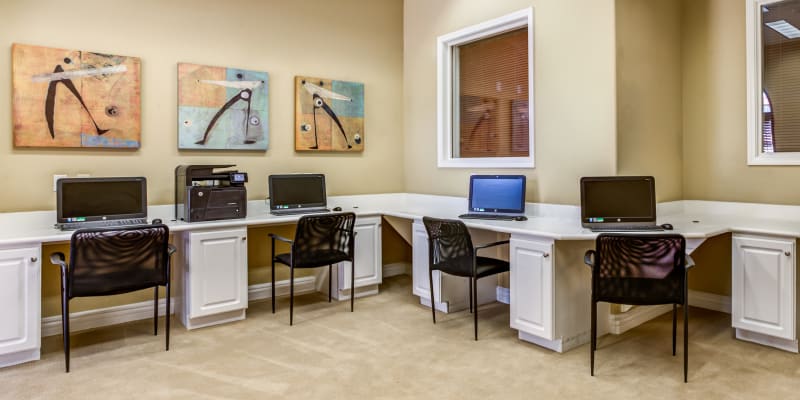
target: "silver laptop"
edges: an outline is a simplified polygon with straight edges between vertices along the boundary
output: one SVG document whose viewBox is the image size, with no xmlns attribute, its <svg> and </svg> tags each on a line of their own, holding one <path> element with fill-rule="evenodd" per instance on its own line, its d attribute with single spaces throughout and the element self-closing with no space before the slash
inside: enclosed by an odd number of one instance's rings
<svg viewBox="0 0 800 400">
<path fill-rule="evenodd" d="M 274 215 L 285 215 L 328 212 L 325 183 L 325 174 L 284 174 L 282 175 L 270 175 L 268 181 L 270 200 L 270 212 Z"/>
</svg>

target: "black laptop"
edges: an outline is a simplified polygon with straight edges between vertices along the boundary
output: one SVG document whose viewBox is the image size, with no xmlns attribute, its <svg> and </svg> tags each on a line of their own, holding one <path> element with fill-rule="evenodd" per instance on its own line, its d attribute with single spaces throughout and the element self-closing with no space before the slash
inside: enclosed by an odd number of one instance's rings
<svg viewBox="0 0 800 400">
<path fill-rule="evenodd" d="M 526 177 L 522 175 L 471 175 L 470 180 L 468 213 L 460 215 L 459 218 L 472 219 L 521 220 L 525 220 L 525 197 Z"/>
<path fill-rule="evenodd" d="M 62 178 L 57 181 L 57 227 L 63 230 L 70 230 L 82 228 L 147 224 L 147 196 L 146 179 L 142 177 L 111 177 L 109 178 Z"/>
<path fill-rule="evenodd" d="M 596 231 L 659 231 L 664 229 L 656 224 L 656 202 L 654 176 L 615 176 L 613 177 L 585 177 L 580 180 L 581 194 L 581 221 L 583 227 Z"/>
<path fill-rule="evenodd" d="M 270 199 L 270 212 L 274 215 L 285 215 L 326 212 L 330 211 L 327 207 L 325 180 L 324 174 L 285 174 L 281 175 L 270 175 L 268 180 Z"/>
</svg>

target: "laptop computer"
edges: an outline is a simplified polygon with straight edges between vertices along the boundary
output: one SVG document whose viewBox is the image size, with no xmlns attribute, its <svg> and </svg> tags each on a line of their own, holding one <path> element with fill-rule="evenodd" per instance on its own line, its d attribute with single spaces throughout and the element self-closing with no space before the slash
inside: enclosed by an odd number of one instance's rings
<svg viewBox="0 0 800 400">
<path fill-rule="evenodd" d="M 312 213 L 328 212 L 325 183 L 325 174 L 284 174 L 282 175 L 270 175 L 268 180 L 270 199 L 270 213 L 274 215 L 286 215 Z"/>
<path fill-rule="evenodd" d="M 525 195 L 526 177 L 522 175 L 471 175 L 470 180 L 468 213 L 460 215 L 458 218 L 471 219 L 526 220 L 525 214 Z"/>
<path fill-rule="evenodd" d="M 594 231 L 659 231 L 664 229 L 656 224 L 656 202 L 654 176 L 616 176 L 614 177 L 585 177 L 580 180 L 581 200 L 581 225 Z"/>
<path fill-rule="evenodd" d="M 110 178 L 62 178 L 57 181 L 57 227 L 63 230 L 70 230 L 82 228 L 147 224 L 147 200 L 146 177 L 112 177 Z"/>
</svg>

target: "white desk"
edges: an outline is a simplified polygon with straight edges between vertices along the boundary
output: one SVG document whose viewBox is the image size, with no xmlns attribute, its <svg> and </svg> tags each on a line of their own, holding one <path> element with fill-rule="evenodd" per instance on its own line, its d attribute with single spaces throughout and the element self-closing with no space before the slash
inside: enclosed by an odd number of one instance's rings
<svg viewBox="0 0 800 400">
<path fill-rule="evenodd" d="M 681 201 L 658 205 L 659 223 L 670 222 L 675 228 L 674 232 L 685 235 L 690 253 L 707 238 L 729 232 L 734 233 L 734 263 L 739 262 L 741 271 L 734 265 L 733 324 L 737 329 L 737 336 L 797 352 L 794 241 L 800 234 L 800 207 L 695 201 Z M 565 351 L 588 341 L 589 321 L 589 271 L 581 262 L 575 249 L 563 251 L 556 247 L 556 242 L 591 241 L 598 235 L 581 227 L 578 207 L 529 203 L 527 207 L 528 221 L 500 221 L 470 220 L 464 221 L 472 230 L 510 237 L 509 255 L 511 263 L 510 292 L 511 326 L 519 331 L 520 338 L 557 351 Z M 42 243 L 69 241 L 71 233 L 54 229 L 55 211 L 0 213 L 0 366 L 38 359 L 40 340 L 40 280 Z M 341 206 L 344 211 L 354 211 L 360 219 L 384 215 L 413 220 L 419 225 L 423 216 L 455 218 L 467 208 L 465 198 L 399 193 L 329 197 L 329 207 Z M 243 229 L 254 226 L 289 224 L 298 220 L 298 216 L 271 216 L 264 201 L 249 201 L 246 219 L 192 223 L 173 221 L 173 206 L 150 206 L 149 219 L 161 218 L 174 233 L 212 231 Z M 414 271 L 427 271 L 427 243 L 424 236 L 414 235 Z M 414 292 L 430 305 L 427 279 L 414 278 Z M 782 292 L 781 304 L 774 304 L 774 297 L 759 294 L 772 289 Z M 737 296 L 755 298 L 754 304 L 737 304 Z M 771 309 L 776 306 L 789 312 L 775 316 Z M 446 299 L 433 299 L 437 307 L 448 305 Z M 736 290 L 752 290 L 761 290 L 744 296 Z M 744 240 L 738 248 L 737 240 Z"/>
</svg>

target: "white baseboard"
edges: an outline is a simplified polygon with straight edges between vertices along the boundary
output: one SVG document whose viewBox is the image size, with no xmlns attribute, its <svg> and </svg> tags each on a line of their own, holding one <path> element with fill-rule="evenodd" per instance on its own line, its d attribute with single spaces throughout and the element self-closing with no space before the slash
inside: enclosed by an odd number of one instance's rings
<svg viewBox="0 0 800 400">
<path fill-rule="evenodd" d="M 248 301 L 250 302 L 263 300 L 271 298 L 271 283 L 263 283 L 248 286 Z M 295 295 L 300 295 L 315 292 L 317 291 L 316 284 L 316 276 L 309 276 L 305 277 L 299 277 L 294 279 L 294 287 Z M 289 280 L 285 280 L 276 282 L 276 297 L 288 296 L 290 292 L 290 287 Z"/>
<path fill-rule="evenodd" d="M 72 332 L 152 318 L 153 314 L 153 301 L 148 301 L 136 303 L 91 310 L 70 313 L 70 331 Z M 271 298 L 271 283 L 250 285 L 248 289 L 248 301 L 252 302 Z M 43 318 L 41 333 L 43 337 L 61 334 L 62 328 L 60 315 Z M 315 292 L 315 276 L 295 278 L 295 296 Z M 276 282 L 276 296 L 289 296 L 289 280 Z M 164 316 L 166 309 L 165 299 L 159 299 L 159 315 Z M 173 298 L 171 309 L 171 315 L 175 310 L 175 299 Z"/>
<path fill-rule="evenodd" d="M 99 327 L 124 323 L 139 320 L 153 318 L 153 301 L 142 302 L 91 310 L 70 313 L 70 332 L 76 332 Z M 61 315 L 56 315 L 43 318 L 41 332 L 42 337 L 57 335 L 62 333 Z M 166 302 L 163 298 L 159 299 L 158 310 L 159 315 L 164 316 L 166 309 Z M 175 301 L 173 297 L 171 308 L 171 314 L 174 314 L 175 308 Z"/>
<path fill-rule="evenodd" d="M 625 313 L 613 314 L 609 314 L 609 333 L 614 334 L 621 334 L 652 319 L 672 310 L 672 305 L 669 304 L 665 305 L 643 306 L 634 307 Z"/>
<path fill-rule="evenodd" d="M 510 304 L 510 289 L 505 287 L 500 286 L 496 286 L 496 300 L 501 303 L 506 304 Z"/>
<path fill-rule="evenodd" d="M 741 340 L 772 347 L 794 353 L 798 353 L 798 341 L 780 338 L 736 328 L 735 331 L 736 338 Z"/>
<path fill-rule="evenodd" d="M 620 334 L 630 329 L 642 324 L 667 312 L 672 309 L 671 305 L 659 305 L 655 306 L 639 306 L 630 308 L 627 312 L 609 315 L 609 332 L 613 334 Z M 688 296 L 690 306 L 722 312 L 731 314 L 731 297 L 725 296 L 700 291 L 690 290 Z"/>
<path fill-rule="evenodd" d="M 402 275 L 411 275 L 411 264 L 406 262 L 399 262 L 397 263 L 392 263 L 384 265 L 382 275 L 384 278 Z"/>
<path fill-rule="evenodd" d="M 732 309 L 731 304 L 731 296 L 724 296 L 706 292 L 691 290 L 689 290 L 688 297 L 690 306 L 722 312 L 730 314 Z"/>
</svg>

